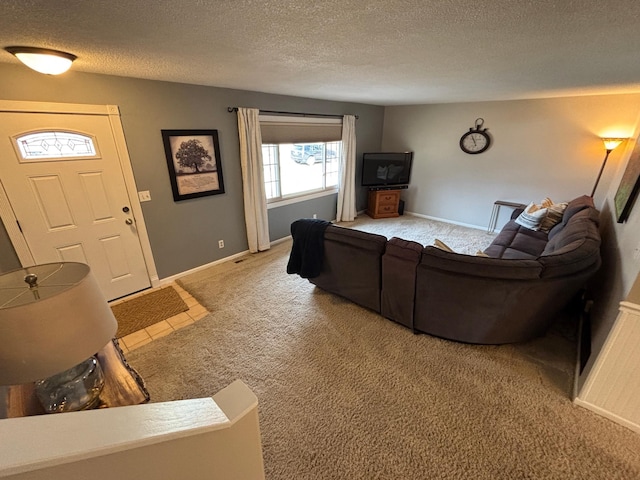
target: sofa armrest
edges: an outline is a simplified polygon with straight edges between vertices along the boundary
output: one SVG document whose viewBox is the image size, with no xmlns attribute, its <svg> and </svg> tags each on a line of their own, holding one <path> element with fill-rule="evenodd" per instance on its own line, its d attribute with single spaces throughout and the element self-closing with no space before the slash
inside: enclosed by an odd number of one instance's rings
<svg viewBox="0 0 640 480">
<path fill-rule="evenodd" d="M 514 220 L 518 218 L 518 216 L 524 212 L 524 208 L 515 208 L 517 209 L 513 210 L 510 219 L 513 220 Z"/>
</svg>

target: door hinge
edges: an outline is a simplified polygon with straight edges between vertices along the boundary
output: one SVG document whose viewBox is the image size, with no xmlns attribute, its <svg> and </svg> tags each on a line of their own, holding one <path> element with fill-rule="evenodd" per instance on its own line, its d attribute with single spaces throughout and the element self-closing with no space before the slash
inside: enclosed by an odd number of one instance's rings
<svg viewBox="0 0 640 480">
<path fill-rule="evenodd" d="M 16 218 L 16 222 L 19 229 L 22 234 L 23 232 L 23 231 L 20 224 L 18 220 Z"/>
</svg>

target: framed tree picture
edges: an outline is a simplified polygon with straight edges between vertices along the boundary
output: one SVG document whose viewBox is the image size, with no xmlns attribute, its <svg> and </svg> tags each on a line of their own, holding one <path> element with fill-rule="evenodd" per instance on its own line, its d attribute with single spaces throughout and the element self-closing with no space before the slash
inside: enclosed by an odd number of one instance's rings
<svg viewBox="0 0 640 480">
<path fill-rule="evenodd" d="M 174 200 L 177 201 L 211 195 L 221 194 L 225 192 L 223 178 L 217 130 L 162 130 L 162 134 Z"/>
<path fill-rule="evenodd" d="M 614 199 L 616 217 L 618 223 L 622 223 L 626 221 L 630 213 L 637 196 L 640 189 L 640 139 L 639 139 L 632 152 Z"/>
</svg>

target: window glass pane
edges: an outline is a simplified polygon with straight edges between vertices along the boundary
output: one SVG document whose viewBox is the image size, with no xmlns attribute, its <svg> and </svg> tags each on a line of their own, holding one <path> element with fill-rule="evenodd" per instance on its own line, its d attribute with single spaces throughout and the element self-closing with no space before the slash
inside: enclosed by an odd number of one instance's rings
<svg viewBox="0 0 640 480">
<path fill-rule="evenodd" d="M 279 168 L 277 154 L 277 145 L 262 145 L 263 166 L 264 172 L 265 191 L 267 200 L 278 197 L 280 196 L 279 185 L 279 173 L 278 175 Z"/>
<path fill-rule="evenodd" d="M 323 188 L 323 165 L 325 154 L 325 143 L 306 143 L 304 144 L 280 144 L 279 149 L 281 164 L 281 191 L 283 196 L 292 195 L 307 191 L 315 190 L 319 190 Z"/>
<path fill-rule="evenodd" d="M 87 136 L 68 132 L 61 132 L 52 131 L 48 132 L 40 132 L 28 134 L 15 139 L 22 158 L 26 160 L 39 159 L 52 159 L 85 157 L 96 157 L 96 150 L 94 142 L 92 138 Z"/>
<path fill-rule="evenodd" d="M 342 142 L 331 142 L 326 144 L 327 146 L 327 153 L 325 169 L 325 187 L 328 188 L 337 186 L 339 177 L 339 165 L 342 154 Z M 335 154 L 331 153 L 335 151 Z"/>
<path fill-rule="evenodd" d="M 335 188 L 338 184 L 339 167 L 342 151 L 342 145 L 340 141 L 326 143 L 322 142 L 287 144 L 262 144 L 264 178 L 267 201 L 275 201 L 288 197 Z"/>
</svg>

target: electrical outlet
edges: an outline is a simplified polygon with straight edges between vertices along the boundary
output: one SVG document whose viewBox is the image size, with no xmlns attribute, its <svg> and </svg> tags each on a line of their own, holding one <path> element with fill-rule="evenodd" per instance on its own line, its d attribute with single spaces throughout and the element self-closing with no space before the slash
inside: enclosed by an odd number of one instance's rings
<svg viewBox="0 0 640 480">
<path fill-rule="evenodd" d="M 151 198 L 150 191 L 140 191 L 138 192 L 139 200 L 140 202 L 144 202 L 151 201 Z"/>
<path fill-rule="evenodd" d="M 224 240 L 219 240 L 218 245 L 220 249 L 224 248 Z"/>
<path fill-rule="evenodd" d="M 317 219 L 317 214 L 314 213 L 313 215 L 313 219 Z"/>
</svg>

